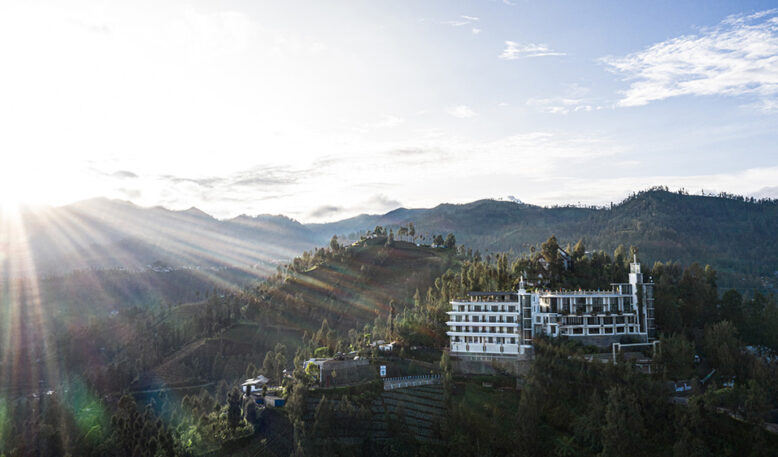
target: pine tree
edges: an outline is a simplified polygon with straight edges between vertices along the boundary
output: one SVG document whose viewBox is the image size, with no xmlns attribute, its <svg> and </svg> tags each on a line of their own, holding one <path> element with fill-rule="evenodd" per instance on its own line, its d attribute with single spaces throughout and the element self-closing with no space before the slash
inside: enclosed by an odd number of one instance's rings
<svg viewBox="0 0 778 457">
<path fill-rule="evenodd" d="M 602 432 L 602 442 L 603 446 L 602 457 L 635 457 L 643 455 L 644 443 L 646 432 L 637 398 L 625 388 L 620 386 L 614 386 L 608 392 L 608 399 L 605 414 L 605 422 Z"/>
<path fill-rule="evenodd" d="M 240 392 L 237 388 L 233 388 L 228 397 L 228 405 L 227 418 L 229 427 L 234 430 L 240 424 L 242 415 L 242 396 Z"/>
</svg>

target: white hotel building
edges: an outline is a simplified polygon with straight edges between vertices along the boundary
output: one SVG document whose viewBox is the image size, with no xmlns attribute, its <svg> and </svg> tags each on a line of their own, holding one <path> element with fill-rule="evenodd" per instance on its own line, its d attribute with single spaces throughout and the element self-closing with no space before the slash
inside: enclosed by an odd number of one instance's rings
<svg viewBox="0 0 778 457">
<path fill-rule="evenodd" d="M 612 284 L 612 291 L 579 291 L 526 290 L 523 280 L 517 292 L 470 292 L 466 299 L 452 300 L 448 320 L 451 356 L 473 360 L 488 360 L 504 358 L 522 358 L 531 355 L 533 337 L 543 334 L 553 337 L 564 336 L 594 345 L 607 346 L 626 337 L 646 341 L 655 338 L 653 282 L 644 282 L 639 263 L 635 262 L 630 265 L 629 282 Z"/>
</svg>

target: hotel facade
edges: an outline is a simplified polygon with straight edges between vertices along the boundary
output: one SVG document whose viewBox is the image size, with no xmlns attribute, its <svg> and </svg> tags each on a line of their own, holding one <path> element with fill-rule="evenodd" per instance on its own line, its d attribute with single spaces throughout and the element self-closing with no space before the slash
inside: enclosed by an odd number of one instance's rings
<svg viewBox="0 0 778 457">
<path fill-rule="evenodd" d="M 532 341 L 537 336 L 543 334 L 553 337 L 563 336 L 589 344 L 603 347 L 627 339 L 647 342 L 655 337 L 654 312 L 654 285 L 652 281 L 645 282 L 636 258 L 630 266 L 629 283 L 614 283 L 611 290 L 527 290 L 523 279 L 516 292 L 469 292 L 467 298 L 452 300 L 448 321 L 451 355 L 462 359 L 477 360 L 490 360 L 508 358 L 530 358 L 532 351 Z"/>
</svg>

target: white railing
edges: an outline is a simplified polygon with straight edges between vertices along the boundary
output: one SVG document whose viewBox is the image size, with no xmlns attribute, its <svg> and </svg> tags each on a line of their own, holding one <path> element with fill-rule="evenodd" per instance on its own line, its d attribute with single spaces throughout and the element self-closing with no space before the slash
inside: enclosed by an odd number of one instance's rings
<svg viewBox="0 0 778 457">
<path fill-rule="evenodd" d="M 435 384 L 442 382 L 441 375 L 421 375 L 417 376 L 412 376 L 388 378 L 384 378 L 384 390 L 391 390 L 401 388 Z"/>
</svg>

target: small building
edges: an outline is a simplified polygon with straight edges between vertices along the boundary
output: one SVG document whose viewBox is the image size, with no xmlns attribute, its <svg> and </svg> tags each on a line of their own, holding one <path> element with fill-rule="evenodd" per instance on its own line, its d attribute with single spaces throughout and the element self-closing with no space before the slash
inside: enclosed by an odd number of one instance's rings
<svg viewBox="0 0 778 457">
<path fill-rule="evenodd" d="M 286 400 L 281 397 L 273 395 L 268 395 L 264 397 L 264 403 L 266 407 L 273 408 L 279 408 L 284 406 Z"/>
<path fill-rule="evenodd" d="M 389 352 L 393 351 L 397 344 L 397 342 L 393 342 L 389 343 L 378 344 L 378 349 L 383 352 Z"/>
<path fill-rule="evenodd" d="M 247 379 L 244 383 L 241 384 L 241 390 L 245 393 L 243 394 L 249 395 L 260 390 L 269 383 L 269 379 L 262 375 L 257 376 L 259 377 Z"/>
<path fill-rule="evenodd" d="M 315 365 L 318 369 L 318 382 L 320 387 L 328 387 L 366 381 L 376 377 L 375 371 L 369 364 L 368 360 L 363 358 L 346 359 L 346 358 L 313 358 L 303 363 L 306 370 L 311 365 Z"/>
</svg>

